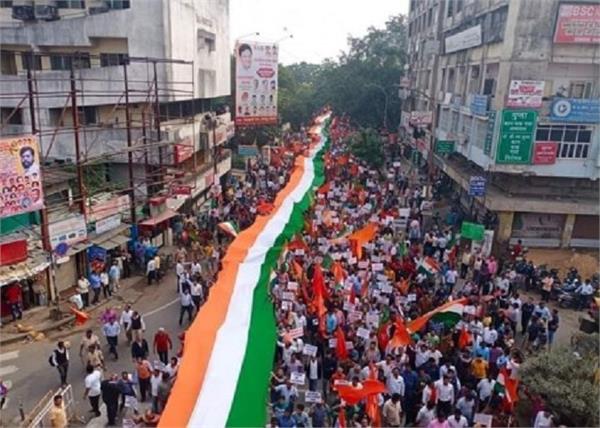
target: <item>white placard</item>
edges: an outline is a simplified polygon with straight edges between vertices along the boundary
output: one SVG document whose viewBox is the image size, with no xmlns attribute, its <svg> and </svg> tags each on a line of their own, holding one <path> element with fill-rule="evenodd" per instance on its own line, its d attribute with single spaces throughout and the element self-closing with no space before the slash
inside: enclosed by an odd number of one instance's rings
<svg viewBox="0 0 600 428">
<path fill-rule="evenodd" d="M 305 344 L 303 348 L 303 354 L 305 355 L 312 356 L 316 356 L 317 354 L 318 349 L 317 346 L 309 344 Z"/>
<path fill-rule="evenodd" d="M 354 309 L 354 304 L 346 300 L 343 304 L 343 309 L 349 312 L 353 311 Z"/>
<path fill-rule="evenodd" d="M 372 270 L 375 272 L 379 271 L 383 271 L 384 269 L 383 263 L 373 263 L 371 266 Z"/>
<path fill-rule="evenodd" d="M 293 384 L 300 385 L 304 385 L 306 376 L 305 373 L 292 372 L 290 375 L 290 382 Z"/>
<path fill-rule="evenodd" d="M 362 338 L 366 340 L 368 340 L 370 336 L 370 332 L 368 329 L 361 327 L 357 330 L 356 334 L 357 336 Z"/>
<path fill-rule="evenodd" d="M 292 302 L 286 301 L 282 301 L 281 304 L 281 308 L 285 311 L 293 309 L 293 307 Z"/>
<path fill-rule="evenodd" d="M 389 280 L 387 276 L 384 274 L 377 274 L 376 278 L 377 280 L 378 281 L 387 283 L 388 279 Z"/>
<path fill-rule="evenodd" d="M 352 350 L 353 348 L 353 342 L 351 341 L 346 341 L 346 349 L 348 350 Z"/>
<path fill-rule="evenodd" d="M 407 302 L 411 302 L 416 301 L 416 294 L 414 293 L 412 293 L 407 295 Z"/>
<path fill-rule="evenodd" d="M 386 294 L 390 294 L 393 292 L 393 288 L 391 285 L 387 284 L 381 284 L 380 287 L 381 292 Z"/>
<path fill-rule="evenodd" d="M 298 288 L 298 283 L 296 282 L 289 282 L 287 285 L 287 289 L 291 291 L 296 291 Z"/>
<path fill-rule="evenodd" d="M 304 249 L 296 249 L 294 252 L 294 254 L 300 256 L 304 256 L 305 254 L 305 253 Z"/>
<path fill-rule="evenodd" d="M 368 269 L 369 265 L 369 262 L 367 261 L 359 261 L 358 264 L 358 268 L 361 269 Z"/>
<path fill-rule="evenodd" d="M 371 262 L 374 263 L 379 263 L 381 262 L 381 258 L 378 256 L 372 256 L 371 258 Z"/>
<path fill-rule="evenodd" d="M 401 162 L 393 162 L 393 167 L 401 167 L 402 163 L 401 165 Z"/>
<path fill-rule="evenodd" d="M 347 262 L 350 265 L 355 265 L 357 262 L 357 258 L 355 257 L 350 257 Z"/>
<path fill-rule="evenodd" d="M 298 328 L 290 330 L 288 333 L 288 334 L 291 339 L 295 339 L 303 336 L 304 334 L 303 328 L 302 327 L 298 327 Z"/>
<path fill-rule="evenodd" d="M 359 311 L 353 311 L 348 314 L 348 319 L 350 322 L 354 322 L 362 319 L 363 315 L 363 313 Z"/>
<path fill-rule="evenodd" d="M 310 403 L 319 403 L 322 401 L 321 394 L 320 392 L 314 391 L 306 391 L 305 394 L 305 402 Z"/>
<path fill-rule="evenodd" d="M 375 327 L 378 327 L 379 325 L 379 314 L 367 314 L 366 319 L 367 325 Z"/>
<path fill-rule="evenodd" d="M 332 255 L 331 253 L 331 258 L 336 261 L 339 261 L 341 259 L 342 255 L 339 253 L 333 253 Z"/>
<path fill-rule="evenodd" d="M 335 348 L 337 344 L 337 339 L 335 338 L 330 338 L 328 342 L 329 348 Z"/>
<path fill-rule="evenodd" d="M 291 292 L 282 292 L 282 298 L 283 300 L 294 301 L 295 299 L 295 293 Z"/>
</svg>

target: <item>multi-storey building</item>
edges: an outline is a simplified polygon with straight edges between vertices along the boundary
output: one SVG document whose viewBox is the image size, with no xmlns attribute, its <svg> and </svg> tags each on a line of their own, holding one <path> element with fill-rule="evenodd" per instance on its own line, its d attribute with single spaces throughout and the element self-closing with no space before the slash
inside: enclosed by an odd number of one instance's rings
<svg viewBox="0 0 600 428">
<path fill-rule="evenodd" d="M 46 200 L 49 241 L 54 252 L 58 236 L 77 236 L 85 245 L 69 242 L 67 254 L 54 255 L 57 288 L 73 286 L 77 271 L 85 273 L 87 260 L 84 250 L 92 244 L 108 250 L 124 243 L 123 233 L 137 214 L 137 222 L 158 237 L 155 242 L 158 246 L 168 240 L 165 224 L 186 201 L 194 203 L 205 198 L 213 184 L 231 169 L 231 155 L 221 146 L 233 135 L 234 126 L 229 112 L 221 108 L 219 98 L 230 95 L 229 0 L 15 0 L 0 2 L 0 112 L 3 138 L 36 133 L 44 163 L 42 173 L 44 182 L 53 179 L 64 169 L 73 173 L 81 164 L 85 174 L 72 176 L 73 192 L 56 202 Z M 150 196 L 154 197 L 146 210 L 140 210 Z"/>
<path fill-rule="evenodd" d="M 412 64 L 408 71 L 413 98 L 406 105 L 402 123 L 409 131 L 407 140 L 432 164 L 452 179 L 464 205 L 481 218 L 490 211 L 497 215 L 496 238 L 499 242 L 522 240 L 526 246 L 599 247 L 600 103 L 599 99 L 600 57 L 600 5 L 593 1 L 524 0 L 431 0 L 412 1 L 409 17 Z"/>
</svg>

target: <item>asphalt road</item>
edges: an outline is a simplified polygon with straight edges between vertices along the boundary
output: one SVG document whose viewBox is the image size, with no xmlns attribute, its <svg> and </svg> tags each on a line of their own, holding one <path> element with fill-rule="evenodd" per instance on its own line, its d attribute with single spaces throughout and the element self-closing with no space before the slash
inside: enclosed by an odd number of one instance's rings
<svg viewBox="0 0 600 428">
<path fill-rule="evenodd" d="M 19 403 L 22 403 L 26 415 L 49 390 L 56 391 L 60 384 L 60 379 L 57 370 L 48 364 L 48 358 L 56 345 L 56 340 L 49 339 L 44 341 L 25 344 L 17 344 L 2 349 L 0 355 L 0 379 L 11 384 L 7 402 L 0 418 L 2 426 L 14 426 L 19 420 Z M 154 334 L 159 327 L 163 327 L 170 333 L 174 346 L 174 353 L 179 348 L 177 336 L 183 329 L 178 326 L 179 308 L 179 299 L 175 289 L 175 274 L 168 274 L 158 286 L 154 285 L 145 289 L 144 294 L 133 308 L 143 313 L 146 326 L 145 337 L 151 347 Z M 70 362 L 68 381 L 73 386 L 76 413 L 88 421 L 91 417 L 89 401 L 83 398 L 85 369 L 79 357 L 79 351 L 82 334 L 78 333 L 63 339 L 71 342 Z M 114 362 L 108 355 L 108 350 L 97 319 L 87 322 L 104 344 L 103 349 L 108 373 L 119 373 L 124 370 L 133 371 L 133 366 L 130 351 L 123 333 L 121 337 L 118 350 L 120 359 Z M 151 354 L 150 361 L 159 360 Z M 187 327 L 187 319 L 182 327 Z M 104 424 L 107 420 L 101 417 Z"/>
</svg>

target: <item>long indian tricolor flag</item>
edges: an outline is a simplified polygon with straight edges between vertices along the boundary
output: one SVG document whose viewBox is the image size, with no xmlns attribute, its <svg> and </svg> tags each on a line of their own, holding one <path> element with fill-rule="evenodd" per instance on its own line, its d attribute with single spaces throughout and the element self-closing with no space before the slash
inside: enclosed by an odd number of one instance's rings
<svg viewBox="0 0 600 428">
<path fill-rule="evenodd" d="M 221 427 L 264 426 L 266 417 L 265 404 L 268 398 L 268 384 L 276 343 L 276 325 L 272 305 L 268 297 L 268 279 L 285 244 L 304 226 L 303 215 L 309 206 L 312 194 L 324 181 L 323 155 L 328 139 L 328 113 L 317 118 L 311 130 L 317 137 L 307 156 L 298 156 L 288 184 L 281 190 L 273 204 L 274 208 L 266 215 L 257 217 L 253 225 L 238 234 L 231 244 L 222 262 L 223 267 L 206 303 L 186 333 L 184 354 L 172 392 L 160 420 L 160 427 Z"/>
</svg>

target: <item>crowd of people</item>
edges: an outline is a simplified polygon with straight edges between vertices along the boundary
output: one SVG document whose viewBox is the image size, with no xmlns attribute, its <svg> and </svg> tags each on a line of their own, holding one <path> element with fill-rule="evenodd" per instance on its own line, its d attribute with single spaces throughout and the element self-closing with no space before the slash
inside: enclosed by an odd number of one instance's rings
<svg viewBox="0 0 600 428">
<path fill-rule="evenodd" d="M 143 426 L 156 426 L 176 378 L 180 359 L 183 354 L 185 333 L 178 334 L 179 349 L 175 350 L 175 342 L 162 326 L 156 332 L 151 343 L 145 338 L 146 324 L 142 314 L 127 304 L 121 311 L 109 306 L 100 316 L 102 330 L 98 335 L 91 329 L 87 330 L 81 340 L 79 354 L 85 372 L 82 376 L 85 389 L 84 398 L 88 400 L 94 417 L 100 416 L 101 402 L 105 404 L 108 426 L 114 426 L 119 418 Z M 252 225 L 257 214 L 263 214 L 272 209 L 272 202 L 280 189 L 288 182 L 295 156 L 301 147 L 290 138 L 283 147 L 272 152 L 271 159 L 249 162 L 244 178 L 232 178 L 223 191 L 216 186 L 212 194 L 210 209 L 177 218 L 172 226 L 179 246 L 173 255 L 175 265 L 176 291 L 180 297 L 180 310 L 179 325 L 183 327 L 190 324 L 209 295 L 210 289 L 220 269 L 220 261 L 233 237 L 218 227 L 223 221 L 234 223 L 239 230 Z M 118 290 L 123 268 L 121 259 L 116 259 L 108 269 L 95 270 L 89 277 L 80 277 L 78 288 L 82 308 L 98 302 L 102 296 L 109 298 Z M 163 260 L 156 252 L 135 251 L 127 252 L 126 264 L 145 268 L 149 286 L 161 280 L 164 271 Z M 70 343 L 60 341 L 49 358 L 49 364 L 56 368 L 62 387 L 69 383 Z M 55 428 L 68 426 L 62 397 L 56 396 L 50 417 Z M 117 373 L 110 370 L 110 360 L 118 362 L 124 341 L 127 345 L 127 356 L 132 362 L 131 369 Z M 147 248 L 141 239 L 140 248 Z"/>
<path fill-rule="evenodd" d="M 509 426 L 515 423 L 513 412 L 520 367 L 527 351 L 540 350 L 550 345 L 560 323 L 558 311 L 549 309 L 544 302 L 520 298 L 514 268 L 505 268 L 492 256 L 470 242 L 459 242 L 451 227 L 435 224 L 427 225 L 422 214 L 424 195 L 420 186 L 414 187 L 400 159 L 388 159 L 384 171 L 377 170 L 351 155 L 345 141 L 351 129 L 346 121 L 335 119 L 330 128 L 331 146 L 325 158 L 326 182 L 317 192 L 315 203 L 305 215 L 305 228 L 289 244 L 270 287 L 279 335 L 270 386 L 270 427 L 380 426 L 463 427 L 478 425 Z M 541 404 L 531 422 L 537 427 L 551 426 L 552 416 Z M 399 208 L 410 208 L 410 218 L 402 221 Z"/>
</svg>

